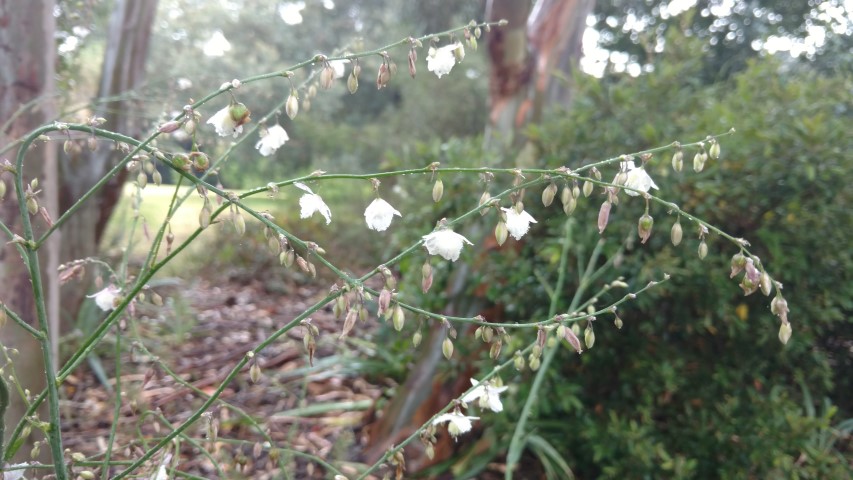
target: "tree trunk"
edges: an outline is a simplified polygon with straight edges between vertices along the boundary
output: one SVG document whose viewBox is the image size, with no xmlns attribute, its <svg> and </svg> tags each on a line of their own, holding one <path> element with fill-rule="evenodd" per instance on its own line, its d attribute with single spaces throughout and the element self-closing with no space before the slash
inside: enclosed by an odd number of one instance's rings
<svg viewBox="0 0 853 480">
<path fill-rule="evenodd" d="M 137 89 L 143 85 L 151 31 L 157 7 L 157 0 L 118 0 L 111 16 L 98 95 L 99 99 L 117 97 Z M 65 261 L 86 258 L 96 254 L 108 220 L 119 199 L 126 176 L 124 172 L 114 177 L 64 225 L 61 258 Z M 64 212 L 110 170 L 121 156 L 108 142 L 100 142 L 95 152 L 82 148 L 61 160 L 61 187 L 60 206 Z M 143 133 L 146 126 L 140 124 L 136 113 L 143 109 L 129 99 L 117 99 L 99 103 L 94 116 L 106 118 L 104 128 L 135 137 Z M 65 284 L 62 293 L 62 302 L 66 316 L 62 320 L 62 331 L 66 332 L 73 326 L 82 301 L 89 286 L 85 282 Z"/>
<path fill-rule="evenodd" d="M 517 0 L 490 0 L 487 5 L 487 21 L 508 20 L 507 26 L 492 29 L 488 39 L 488 48 L 492 65 L 490 80 L 490 111 L 487 141 L 492 148 L 524 145 L 515 166 L 524 166 L 538 157 L 535 147 L 518 134 L 528 123 L 540 121 L 545 107 L 562 106 L 567 109 L 571 100 L 571 75 L 579 64 L 582 40 L 587 18 L 594 5 L 594 0 L 540 0 L 532 11 L 530 2 Z M 369 426 L 371 441 L 366 454 L 369 460 L 375 460 L 389 447 L 407 436 L 448 402 L 470 387 L 468 379 L 474 372 L 464 372 L 460 378 L 450 380 L 436 377 L 436 369 L 442 360 L 441 343 L 445 337 L 443 329 L 436 326 L 421 346 L 420 357 L 389 406 L 383 409 L 383 416 Z M 469 266 L 456 264 L 446 297 L 451 299 L 447 308 L 447 315 L 472 316 L 481 313 L 493 320 L 500 316 L 500 306 L 488 306 L 484 299 L 465 294 L 470 276 Z M 413 471 L 447 459 L 451 456 L 455 445 L 445 435 L 436 447 L 434 462 L 426 458 L 418 441 L 406 451 L 407 467 Z M 470 238 L 482 238 L 488 235 L 473 226 L 466 235 Z M 495 242 L 491 237 L 475 243 L 488 247 Z M 460 334 L 460 338 L 473 338 L 469 335 Z"/>
<path fill-rule="evenodd" d="M 32 0 L 25 2 L 14 0 L 0 0 L 0 109 L 0 149 L 5 147 L 34 129 L 53 120 L 55 116 L 54 96 L 55 50 L 54 38 L 55 22 L 53 14 L 54 4 L 53 0 Z M 5 238 L 0 245 L 0 300 L 35 328 L 39 330 L 29 275 L 16 249 Z M 40 344 L 24 330 L 10 322 L 0 329 L 0 342 L 4 347 L 15 348 L 20 353 L 11 356 L 16 375 L 22 387 L 38 393 L 44 388 L 44 367 Z M 37 178 L 42 192 L 37 198 L 39 203 L 54 219 L 58 210 L 58 184 L 55 146 L 50 142 L 40 142 L 27 153 L 22 173 L 25 183 Z M 39 252 L 50 326 L 55 330 L 59 308 L 58 283 L 55 276 L 58 264 L 58 236 L 54 236 Z M 10 173 L 1 175 L 9 188 L 5 200 L 0 203 L 0 220 L 14 233 L 21 234 L 21 219 Z M 26 406 L 16 393 L 16 389 L 10 385 L 10 406 L 5 415 L 7 423 L 17 422 L 24 414 Z M 36 237 L 47 227 L 39 215 L 32 218 Z M 14 148 L 2 155 L 13 163 L 18 151 Z M 19 450 L 19 457 L 28 456 L 30 449 L 25 447 Z M 11 371 L 10 367 L 4 367 L 6 379 Z"/>
</svg>

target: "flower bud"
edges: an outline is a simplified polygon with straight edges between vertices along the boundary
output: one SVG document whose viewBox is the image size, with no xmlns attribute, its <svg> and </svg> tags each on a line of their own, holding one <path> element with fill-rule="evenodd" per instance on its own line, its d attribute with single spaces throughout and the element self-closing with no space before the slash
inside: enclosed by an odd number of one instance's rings
<svg viewBox="0 0 853 480">
<path fill-rule="evenodd" d="M 427 293 L 429 290 L 433 282 L 433 272 L 428 259 L 422 266 L 422 289 L 423 293 Z"/>
<path fill-rule="evenodd" d="M 790 339 L 792 335 L 792 329 L 791 324 L 787 322 L 783 322 L 780 327 L 779 334 L 778 333 L 779 339 L 783 344 L 787 344 Z"/>
<path fill-rule="evenodd" d="M 181 123 L 176 121 L 170 121 L 161 125 L 158 129 L 160 133 L 171 133 L 178 130 L 181 126 Z"/>
<path fill-rule="evenodd" d="M 672 161 L 672 168 L 677 172 L 681 172 L 683 167 L 683 150 L 678 150 L 673 154 Z"/>
<path fill-rule="evenodd" d="M 0 200 L 1 202 L 4 198 L 7 191 L 7 185 L 3 179 L 0 179 Z"/>
<path fill-rule="evenodd" d="M 420 330 L 418 330 L 413 334 L 412 341 L 413 345 L 416 349 L 419 346 L 422 340 L 422 334 Z"/>
<path fill-rule="evenodd" d="M 238 236 L 244 236 L 246 229 L 246 225 L 245 220 L 241 212 L 238 209 L 231 218 Z"/>
<path fill-rule="evenodd" d="M 616 314 L 614 321 L 614 325 L 618 328 L 616 329 L 621 329 L 623 326 L 623 322 L 621 318 L 617 315 Z"/>
<path fill-rule="evenodd" d="M 638 234 L 641 240 L 641 243 L 645 244 L 650 237 L 653 225 L 653 218 L 647 213 L 640 217 L 638 224 Z"/>
<path fill-rule="evenodd" d="M 761 274 L 759 284 L 760 282 L 760 288 L 762 292 L 765 296 L 769 296 L 772 291 L 772 280 L 769 274 L 764 270 Z"/>
<path fill-rule="evenodd" d="M 79 472 L 79 477 L 83 480 L 91 480 L 96 478 L 94 473 L 90 470 L 84 470 Z"/>
<path fill-rule="evenodd" d="M 500 354 L 502 347 L 502 341 L 499 340 L 491 344 L 490 351 L 490 358 L 494 360 L 498 358 Z"/>
<path fill-rule="evenodd" d="M 408 54 L 408 64 L 410 76 L 415 79 L 416 73 L 416 68 L 417 52 L 413 47 Z"/>
<path fill-rule="evenodd" d="M 494 329 L 488 326 L 484 326 L 483 329 L 482 334 L 482 338 L 484 343 L 491 343 L 494 337 Z"/>
<path fill-rule="evenodd" d="M 284 258 L 282 263 L 286 268 L 290 268 L 293 264 L 295 260 L 295 251 L 291 249 L 289 249 L 284 252 L 283 251 Z"/>
<path fill-rule="evenodd" d="M 683 234 L 682 228 L 680 224 L 680 220 L 677 220 L 673 225 L 671 231 L 671 239 L 673 246 L 677 246 L 681 243 Z"/>
<path fill-rule="evenodd" d="M 157 170 L 155 170 L 152 174 L 152 179 L 155 184 L 155 185 L 160 186 L 162 183 L 162 174 Z"/>
<path fill-rule="evenodd" d="M 432 191 L 432 197 L 435 203 L 439 202 L 443 195 L 444 190 L 443 183 L 441 179 L 437 179 L 434 184 Z"/>
<path fill-rule="evenodd" d="M 445 358 L 449 359 L 453 356 L 454 346 L 452 342 L 449 338 L 445 338 L 442 344 L 442 352 Z"/>
<path fill-rule="evenodd" d="M 320 88 L 327 90 L 332 88 L 334 77 L 334 70 L 331 66 L 327 64 L 323 69 L 320 74 Z"/>
<path fill-rule="evenodd" d="M 589 197 L 592 194 L 594 187 L 593 183 L 589 181 L 585 181 L 583 185 L 583 193 L 585 197 Z"/>
<path fill-rule="evenodd" d="M 573 198 L 577 199 L 580 197 L 581 191 L 577 184 L 578 183 L 574 183 L 571 192 Z"/>
<path fill-rule="evenodd" d="M 347 80 L 347 85 L 348 91 L 352 94 L 356 93 L 357 90 L 359 85 L 357 76 L 356 76 L 353 71 L 349 76 Z"/>
<path fill-rule="evenodd" d="M 583 350 L 581 346 L 580 342 L 575 331 L 574 332 L 574 327 L 577 327 L 577 323 L 575 323 L 572 328 L 566 328 L 565 333 L 564 339 L 574 348 L 579 355 Z"/>
<path fill-rule="evenodd" d="M 714 141 L 713 141 L 709 149 L 708 153 L 711 159 L 715 159 L 713 160 L 719 159 L 720 153 L 720 146 L 718 142 Z"/>
<path fill-rule="evenodd" d="M 787 301 L 779 294 L 777 289 L 777 294 L 771 302 L 771 312 L 776 315 L 779 316 L 783 323 L 788 323 L 788 319 L 787 316 L 789 312 Z"/>
<path fill-rule="evenodd" d="M 482 207 L 489 202 L 491 198 L 490 194 L 486 191 L 481 195 L 478 206 Z M 481 208 L 480 212 L 481 216 L 484 216 L 489 211 L 488 208 Z"/>
<path fill-rule="evenodd" d="M 31 215 L 35 215 L 37 214 L 39 210 L 39 206 L 37 201 L 35 197 L 31 196 L 29 196 L 26 200 L 26 206 L 28 211 Z"/>
<path fill-rule="evenodd" d="M 382 316 L 389 308 L 392 295 L 390 290 L 383 288 L 380 293 L 378 301 L 377 315 Z"/>
<path fill-rule="evenodd" d="M 572 198 L 572 194 L 571 190 L 568 185 L 565 185 L 562 189 L 560 193 L 560 200 L 565 209 L 565 207 L 570 198 Z"/>
<path fill-rule="evenodd" d="M 733 256 L 731 260 L 731 269 L 730 278 L 734 277 L 743 270 L 747 262 L 746 258 L 741 251 Z"/>
<path fill-rule="evenodd" d="M 584 332 L 584 342 L 587 348 L 587 349 L 591 349 L 595 342 L 595 336 L 594 331 L 591 326 L 587 326 Z"/>
<path fill-rule="evenodd" d="M 600 235 L 604 231 L 607 225 L 612 205 L 610 201 L 606 201 L 602 203 L 598 216 L 597 224 Z"/>
<path fill-rule="evenodd" d="M 508 234 L 508 230 L 506 224 L 503 220 L 500 220 L 497 225 L 495 229 L 495 234 L 496 240 L 499 246 L 502 246 L 505 242 L 507 238 Z"/>
<path fill-rule="evenodd" d="M 140 172 L 137 176 L 137 184 L 140 189 L 144 189 L 147 185 L 148 181 L 148 177 L 146 173 L 144 172 Z"/>
<path fill-rule="evenodd" d="M 244 125 L 250 121 L 250 111 L 243 103 L 237 102 L 229 106 L 229 113 L 232 119 L 236 122 L 236 126 Z"/>
<path fill-rule="evenodd" d="M 529 368 L 533 371 L 538 371 L 539 367 L 540 367 L 541 363 L 540 359 L 537 357 L 535 358 L 531 358 L 529 362 Z"/>
<path fill-rule="evenodd" d="M 405 322 L 405 316 L 404 311 L 401 306 L 397 304 L 394 309 L 393 317 L 392 318 L 392 322 L 394 327 L 396 331 L 401 331 L 404 326 Z"/>
<path fill-rule="evenodd" d="M 261 375 L 261 369 L 257 362 L 252 362 L 250 369 L 250 380 L 254 383 L 258 383 L 260 379 Z"/>
<path fill-rule="evenodd" d="M 577 201 L 576 197 L 570 196 L 567 202 L 564 203 L 563 208 L 564 213 L 568 216 L 572 215 L 577 205 Z"/>
<path fill-rule="evenodd" d="M 205 171 L 209 168 L 210 164 L 209 158 L 205 153 L 197 152 L 192 155 L 193 160 L 192 164 L 195 169 L 201 172 Z"/>
<path fill-rule="evenodd" d="M 175 154 L 172 158 L 172 164 L 177 168 L 186 171 L 190 170 L 190 160 L 188 156 L 182 153 L 178 153 L 180 154 Z"/>
<path fill-rule="evenodd" d="M 386 63 L 382 63 L 379 68 L 377 75 L 376 85 L 378 90 L 386 87 L 391 77 L 391 73 L 387 64 Z"/>
<path fill-rule="evenodd" d="M 703 170 L 705 162 L 705 152 L 698 152 L 694 155 L 693 162 L 693 168 L 696 173 L 700 172 Z"/>
<path fill-rule="evenodd" d="M 700 242 L 698 249 L 698 255 L 700 259 L 703 259 L 707 256 L 708 252 L 708 247 L 704 239 L 703 238 Z"/>
<path fill-rule="evenodd" d="M 526 364 L 524 357 L 517 351 L 514 356 L 514 361 L 513 359 L 515 369 L 518 371 L 523 371 L 525 367 L 525 362 Z"/>
<path fill-rule="evenodd" d="M 542 197 L 542 201 L 543 205 L 547 207 L 552 204 L 558 190 L 558 188 L 556 184 L 552 182 L 543 190 Z"/>
<path fill-rule="evenodd" d="M 286 103 L 286 113 L 290 119 L 295 119 L 298 113 L 299 107 L 298 97 L 296 91 L 292 90 L 290 94 Z"/>
</svg>

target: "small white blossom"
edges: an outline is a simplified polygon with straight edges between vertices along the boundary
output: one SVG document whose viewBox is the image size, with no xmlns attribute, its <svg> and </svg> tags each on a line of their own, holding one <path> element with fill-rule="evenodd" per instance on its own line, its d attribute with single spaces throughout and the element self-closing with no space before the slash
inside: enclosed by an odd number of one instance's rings
<svg viewBox="0 0 853 480">
<path fill-rule="evenodd" d="M 506 226 L 509 233 L 517 240 L 519 240 L 529 231 L 530 223 L 538 223 L 528 212 L 524 211 L 518 213 L 514 207 L 510 208 L 502 208 L 506 215 Z"/>
<path fill-rule="evenodd" d="M 289 137 L 284 129 L 281 125 L 277 124 L 266 130 L 266 132 L 256 144 L 255 148 L 259 150 L 260 154 L 264 156 L 268 156 L 272 154 L 289 140 Z"/>
<path fill-rule="evenodd" d="M 364 213 L 365 219 L 369 228 L 376 231 L 384 231 L 389 227 L 392 222 L 394 214 L 401 217 L 401 213 L 395 209 L 386 201 L 378 197 L 367 207 Z"/>
<path fill-rule="evenodd" d="M 331 223 L 331 212 L 329 208 L 319 195 L 313 193 L 313 191 L 307 186 L 297 181 L 294 185 L 307 193 L 302 196 L 299 201 L 301 209 L 300 217 L 303 219 L 311 217 L 315 212 L 319 212 L 326 220 L 326 224 Z"/>
<path fill-rule="evenodd" d="M 206 123 L 214 126 L 216 133 L 220 136 L 226 136 L 230 135 L 236 138 L 243 130 L 242 125 L 238 125 L 238 122 L 232 116 L 230 112 L 230 105 L 220 110 L 209 119 Z"/>
<path fill-rule="evenodd" d="M 346 60 L 334 60 L 329 62 L 329 64 L 332 68 L 334 73 L 334 78 L 339 79 L 343 77 L 345 73 L 346 65 L 350 61 Z"/>
<path fill-rule="evenodd" d="M 461 398 L 463 402 L 468 403 L 478 399 L 480 408 L 488 408 L 495 412 L 501 412 L 503 408 L 499 395 L 508 389 L 508 386 L 495 387 L 489 382 L 478 385 L 480 382 L 472 377 L 471 383 L 476 386 L 473 390 Z"/>
<path fill-rule="evenodd" d="M 456 58 L 454 51 L 462 45 L 458 43 L 454 43 L 437 49 L 432 47 L 430 48 L 426 59 L 427 63 L 427 69 L 436 74 L 439 79 L 444 75 L 449 74 L 456 62 Z"/>
<path fill-rule="evenodd" d="M 4 471 L 3 476 L 3 480 L 17 480 L 22 479 L 25 473 L 26 473 L 26 469 L 20 467 L 28 467 L 32 464 L 24 462 L 26 463 L 23 463 L 8 465 L 7 469 L 15 469 L 8 471 Z"/>
<path fill-rule="evenodd" d="M 627 172 L 627 175 L 624 186 L 643 192 L 648 192 L 650 188 L 658 189 L 658 187 L 643 167 L 636 168 L 633 161 L 626 161 L 621 163 L 622 171 Z M 632 196 L 638 196 L 639 192 L 628 190 L 624 190 L 627 195 Z"/>
<path fill-rule="evenodd" d="M 457 411 L 452 413 L 446 413 L 439 416 L 433 421 L 433 425 L 438 425 L 445 422 L 449 422 L 448 427 L 448 431 L 454 439 L 463 433 L 470 431 L 472 427 L 472 420 L 478 420 L 480 417 L 471 417 L 463 415 Z"/>
<path fill-rule="evenodd" d="M 465 243 L 474 245 L 463 236 L 448 229 L 440 229 L 422 237 L 429 254 L 434 255 L 439 255 L 447 260 L 456 261 L 459 257 L 461 251 Z"/>
<path fill-rule="evenodd" d="M 119 295 L 120 290 L 115 285 L 110 285 L 100 291 L 88 296 L 87 298 L 94 298 L 96 305 L 104 311 L 110 311 L 114 309 L 114 304 L 115 300 Z"/>
</svg>

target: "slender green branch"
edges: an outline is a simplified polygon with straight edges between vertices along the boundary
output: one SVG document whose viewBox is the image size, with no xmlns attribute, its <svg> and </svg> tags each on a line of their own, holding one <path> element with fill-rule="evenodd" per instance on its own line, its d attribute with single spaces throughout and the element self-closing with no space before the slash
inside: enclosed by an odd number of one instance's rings
<svg viewBox="0 0 853 480">
<path fill-rule="evenodd" d="M 109 475 L 112 457 L 112 452 L 115 441 L 121 413 L 122 399 L 121 368 L 122 364 L 121 357 L 122 352 L 121 345 L 121 331 L 118 327 L 116 330 L 115 353 L 115 390 L 114 409 L 112 423 L 102 466 L 102 479 L 107 480 Z"/>
<path fill-rule="evenodd" d="M 0 309 L 5 310 L 6 315 L 10 318 L 19 326 L 31 335 L 38 340 L 42 340 L 44 337 L 44 333 L 34 328 L 21 318 L 17 313 L 10 309 L 7 305 L 0 303 Z"/>
<path fill-rule="evenodd" d="M 5 439 L 5 414 L 9 404 L 9 400 L 10 400 L 8 387 L 5 380 L 0 375 L 0 458 L 3 458 L 5 447 L 4 441 Z"/>
</svg>

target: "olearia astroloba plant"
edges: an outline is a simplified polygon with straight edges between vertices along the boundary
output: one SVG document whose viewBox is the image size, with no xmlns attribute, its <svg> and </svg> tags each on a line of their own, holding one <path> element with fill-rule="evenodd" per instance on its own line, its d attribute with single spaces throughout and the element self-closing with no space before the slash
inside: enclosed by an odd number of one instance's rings
<svg viewBox="0 0 853 480">
<path fill-rule="evenodd" d="M 458 326 L 475 326 L 475 340 L 486 343 L 495 367 L 470 382 L 472 386 L 375 462 L 354 473 L 315 456 L 300 454 L 337 478 L 365 478 L 381 470 L 401 479 L 405 471 L 404 447 L 418 439 L 431 457 L 437 437 L 445 431 L 455 440 L 472 430 L 474 424 L 504 411 L 501 398 L 510 393 L 499 374 L 509 367 L 543 372 L 562 341 L 579 353 L 595 345 L 594 323 L 599 317 L 610 317 L 621 328 L 617 308 L 669 279 L 669 274 L 606 305 L 596 305 L 597 294 L 587 298 L 585 291 L 603 272 L 597 265 L 601 248 L 591 254 L 579 288 L 566 311 L 556 311 L 564 273 L 552 289 L 551 310 L 546 317 L 525 322 L 493 322 L 483 316 L 453 317 L 419 307 L 418 297 L 431 291 L 437 262 L 464 262 L 476 253 L 479 240 L 460 233 L 466 224 L 492 220 L 497 244 L 525 239 L 538 221 L 524 206 L 539 191 L 546 212 L 566 218 L 560 272 L 564 272 L 573 228 L 595 228 L 605 236 L 611 214 L 621 203 L 643 202 L 636 233 L 644 244 L 664 222 L 652 216 L 653 207 L 672 216 L 670 239 L 676 247 L 683 242 L 685 229 L 698 235 L 697 255 L 705 257 L 712 234 L 734 245 L 730 276 L 739 277 L 744 294 L 774 295 L 769 308 L 780 320 L 779 340 L 786 344 L 793 335 L 781 283 L 772 276 L 744 239 L 735 238 L 657 195 L 660 190 L 646 168 L 670 151 L 672 167 L 681 172 L 685 155 L 695 152 L 692 169 L 699 172 L 721 155 L 720 141 L 733 130 L 684 144 L 676 143 L 586 164 L 548 168 L 492 168 L 431 164 L 421 167 L 364 174 L 318 171 L 235 193 L 210 179 L 231 157 L 232 147 L 215 159 L 200 141 L 217 135 L 239 143 L 250 141 L 264 158 L 287 146 L 290 137 L 278 120 L 281 111 L 295 121 L 309 109 L 311 101 L 342 82 L 351 94 L 361 88 L 362 71 L 371 60 L 377 60 L 375 88 L 382 89 L 397 79 L 396 51 L 405 48 L 409 75 L 414 78 L 423 56 L 427 71 L 444 80 L 465 57 L 466 48 L 475 50 L 480 36 L 503 23 L 471 23 L 462 27 L 417 38 L 409 37 L 374 50 L 334 55 L 318 55 L 285 69 L 225 82 L 203 98 L 183 107 L 175 117 L 155 127 L 149 136 L 141 140 L 100 128 L 104 120 L 96 117 L 85 123 L 57 122 L 38 128 L 24 138 L 15 162 L 3 161 L 0 196 L 10 202 L 7 181 L 12 183 L 22 222 L 21 232 L 0 224 L 10 248 L 17 248 L 32 280 L 38 327 L 31 326 L 24 313 L 0 307 L 4 328 L 22 328 L 40 342 L 44 355 L 46 388 L 42 393 L 21 395 L 29 410 L 13 427 L 8 443 L 0 445 L 0 457 L 9 462 L 34 428 L 43 432 L 54 461 L 50 468 L 57 479 L 92 478 L 99 467 L 104 478 L 116 467 L 115 479 L 144 476 L 157 479 L 172 478 L 184 459 L 177 445 L 182 441 L 207 449 L 188 429 L 200 421 L 211 444 L 217 440 L 218 422 L 209 411 L 218 405 L 237 412 L 259 435 L 254 454 L 268 453 L 271 463 L 280 462 L 289 445 L 276 444 L 260 420 L 221 399 L 228 383 L 245 372 L 254 383 L 264 375 L 257 358 L 265 349 L 288 332 L 301 330 L 308 362 L 314 363 L 320 332 L 310 317 L 330 304 L 340 320 L 340 339 L 357 333 L 359 324 L 370 316 L 369 305 L 398 331 L 406 329 L 408 315 L 419 318 L 412 340 L 415 347 L 422 341 L 422 327 L 429 324 L 445 332 L 440 352 L 449 359 L 454 355 Z M 320 268 L 337 278 L 327 295 L 248 350 L 214 389 L 203 393 L 203 403 L 159 438 L 137 445 L 130 460 L 116 461 L 114 452 L 125 447 L 111 444 L 100 459 L 64 450 L 58 389 L 113 329 L 119 339 L 121 320 L 133 318 L 140 302 L 161 306 L 165 300 L 150 288 L 151 279 L 215 223 L 231 224 L 238 235 L 259 227 L 268 241 L 271 256 L 285 268 L 298 268 L 314 278 Z M 102 270 L 108 279 L 89 299 L 106 315 L 60 369 L 54 371 L 46 309 L 38 258 L 47 240 L 108 180 L 125 168 L 134 175 L 137 214 L 148 182 L 163 182 L 154 164 L 174 170 L 178 182 L 166 216 L 152 237 L 145 261 L 132 272 L 92 258 L 69 261 L 60 267 L 58 281 L 80 278 L 88 265 Z M 456 175 L 488 179 L 499 191 L 487 192 L 457 217 L 434 219 L 410 245 L 358 276 L 328 260 L 324 248 L 291 232 L 269 213 L 255 210 L 244 203 L 247 198 L 291 188 L 299 192 L 299 218 L 316 217 L 334 229 L 334 207 L 322 198 L 322 185 L 331 179 L 370 183 L 374 196 L 364 200 L 366 228 L 384 236 L 410 217 L 384 199 L 381 184 L 385 178 L 421 176 L 429 180 L 422 195 L 438 203 L 452 195 L 441 179 Z M 39 178 L 25 178 L 23 166 L 33 142 L 64 142 L 66 149 L 108 140 L 124 157 L 71 208 L 57 216 L 39 205 Z M 182 239 L 172 233 L 170 219 L 192 192 L 180 193 L 179 187 L 189 183 L 202 200 L 197 229 Z M 283 79 L 286 86 L 283 98 L 262 115 L 254 117 L 241 99 L 255 85 L 278 88 Z M 507 458 L 507 477 L 518 460 L 532 401 L 525 404 Z M 420 267 L 418 292 L 401 289 L 399 264 L 412 256 Z M 157 145 L 159 136 L 183 129 L 193 141 L 188 151 L 166 151 Z M 582 202 L 602 199 L 596 225 L 577 226 L 571 217 Z M 6 467 L 5 478 L 14 478 L 33 466 L 22 464 Z M 5 380 L 0 381 L 0 408 L 5 409 L 10 393 Z M 603 290 L 628 288 L 622 278 L 607 282 Z M 46 400 L 49 420 L 38 420 L 37 410 Z M 45 222 L 46 231 L 36 237 L 32 222 Z M 367 281 L 380 278 L 381 288 L 372 288 Z M 540 387 L 543 376 L 536 374 L 533 391 Z M 114 418 L 110 440 L 115 437 L 118 418 Z M 115 394 L 118 407 L 123 401 L 120 389 Z M 174 381 L 187 383 L 175 374 Z M 298 81 L 298 72 L 308 72 Z"/>
</svg>

